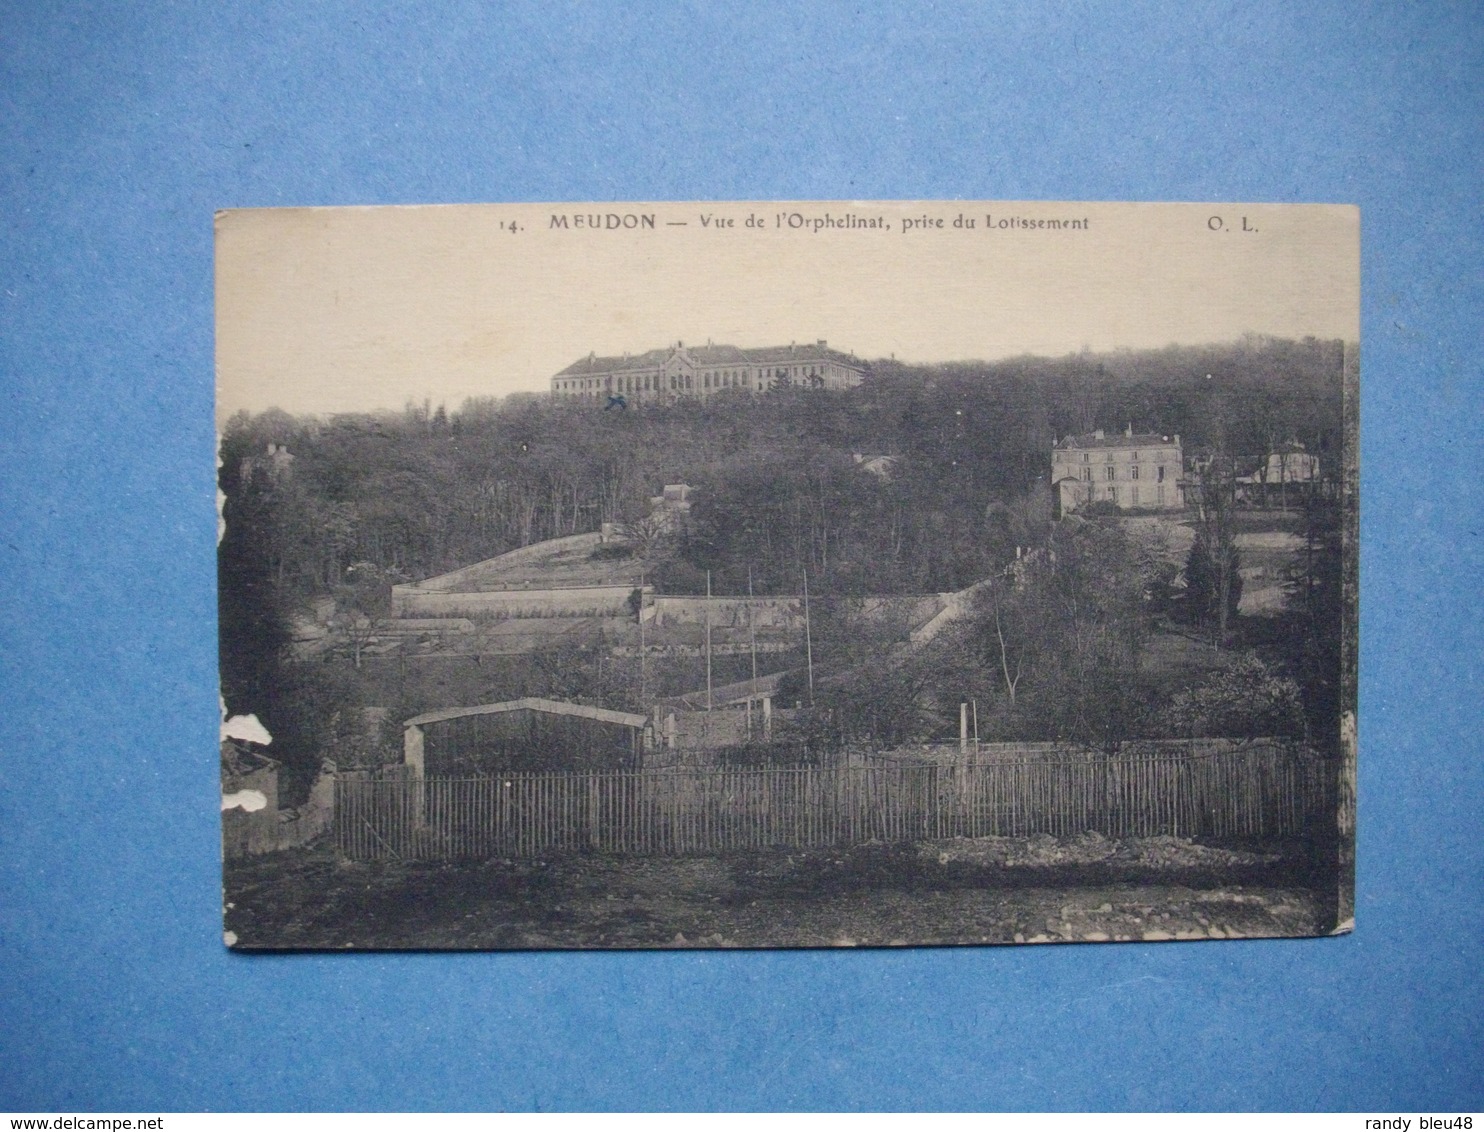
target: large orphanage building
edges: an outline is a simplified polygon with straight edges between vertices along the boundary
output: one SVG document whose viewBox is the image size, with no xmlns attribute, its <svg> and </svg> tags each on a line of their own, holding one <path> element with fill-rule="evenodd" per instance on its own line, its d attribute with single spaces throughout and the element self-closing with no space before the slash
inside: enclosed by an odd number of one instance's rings
<svg viewBox="0 0 1484 1132">
<path fill-rule="evenodd" d="M 552 378 L 553 397 L 589 399 L 606 405 L 610 397 L 623 397 L 626 404 L 667 402 L 686 397 L 703 400 L 729 389 L 757 394 L 777 387 L 794 386 L 842 390 L 859 384 L 868 370 L 864 363 L 851 355 L 830 349 L 824 339 L 815 343 L 745 349 L 725 344 L 686 348 L 682 342 L 634 356 L 602 357 L 591 354 L 567 367 Z"/>
<path fill-rule="evenodd" d="M 1108 502 L 1123 510 L 1172 510 L 1184 508 L 1182 484 L 1183 460 L 1180 435 L 1134 434 L 1131 427 L 1120 435 L 1107 436 L 1102 429 L 1082 436 L 1067 436 L 1052 446 L 1052 479 L 1059 514 L 1065 514 L 1090 503 Z"/>
</svg>

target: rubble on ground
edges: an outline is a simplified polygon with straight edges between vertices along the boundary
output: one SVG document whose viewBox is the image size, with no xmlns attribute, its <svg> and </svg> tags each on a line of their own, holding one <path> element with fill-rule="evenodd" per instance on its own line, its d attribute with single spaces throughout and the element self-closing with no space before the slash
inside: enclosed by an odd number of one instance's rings
<svg viewBox="0 0 1484 1132">
<path fill-rule="evenodd" d="M 924 842 L 919 849 L 922 856 L 944 865 L 956 862 L 978 866 L 1043 867 L 1091 864 L 1108 862 L 1151 867 L 1204 868 L 1250 867 L 1279 863 L 1281 854 L 1229 849 L 1200 844 L 1192 839 L 1165 835 L 1143 838 L 1113 839 L 1093 830 L 1068 837 L 1060 838 L 1044 833 L 1026 837 L 951 838 Z"/>
</svg>

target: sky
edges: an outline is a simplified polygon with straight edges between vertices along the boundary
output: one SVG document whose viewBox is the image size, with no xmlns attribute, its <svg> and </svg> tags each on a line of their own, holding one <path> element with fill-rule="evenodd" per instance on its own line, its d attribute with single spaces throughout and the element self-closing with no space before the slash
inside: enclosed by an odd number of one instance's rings
<svg viewBox="0 0 1484 1132">
<path fill-rule="evenodd" d="M 409 401 L 459 406 L 466 398 L 548 390 L 551 376 L 580 357 L 643 352 L 677 342 L 762 346 L 819 341 L 866 359 L 889 357 L 920 363 L 1231 341 L 1246 333 L 1359 340 L 1359 213 L 1351 206 L 1313 205 L 994 202 L 672 203 L 473 205 L 231 210 L 216 220 L 217 403 L 219 422 L 242 409 L 322 414 L 400 408 Z"/>
</svg>

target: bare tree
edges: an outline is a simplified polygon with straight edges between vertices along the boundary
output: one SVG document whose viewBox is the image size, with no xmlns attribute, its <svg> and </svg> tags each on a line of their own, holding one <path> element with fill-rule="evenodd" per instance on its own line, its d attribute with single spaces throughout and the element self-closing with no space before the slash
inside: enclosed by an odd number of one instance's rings
<svg viewBox="0 0 1484 1132">
<path fill-rule="evenodd" d="M 1015 592 L 1014 583 L 1003 576 L 990 578 L 981 590 L 978 602 L 993 661 L 999 671 L 1011 710 L 1015 707 L 1017 690 L 1026 671 L 1031 637 L 1025 614 L 1025 594 Z"/>
<path fill-rule="evenodd" d="M 335 611 L 332 617 L 332 626 L 344 633 L 352 646 L 355 667 L 360 668 L 364 648 L 375 636 L 381 626 L 393 613 L 392 586 L 404 578 L 396 569 L 384 569 L 371 562 L 356 562 L 346 570 L 344 583 L 335 589 Z"/>
<path fill-rule="evenodd" d="M 619 529 L 621 537 L 631 544 L 637 557 L 647 562 L 651 561 L 659 555 L 670 540 L 672 524 L 668 517 L 653 512 L 640 519 L 622 524 Z"/>
</svg>

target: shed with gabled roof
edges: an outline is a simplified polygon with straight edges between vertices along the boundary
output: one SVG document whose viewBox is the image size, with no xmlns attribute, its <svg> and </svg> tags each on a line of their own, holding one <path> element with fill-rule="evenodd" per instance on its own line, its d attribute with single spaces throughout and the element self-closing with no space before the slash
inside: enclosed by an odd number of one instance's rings
<svg viewBox="0 0 1484 1132">
<path fill-rule="evenodd" d="M 511 701 L 438 710 L 419 714 L 404 721 L 404 762 L 414 774 L 488 774 L 502 771 L 623 769 L 639 767 L 649 718 L 644 715 L 537 697 L 524 697 Z"/>
</svg>

